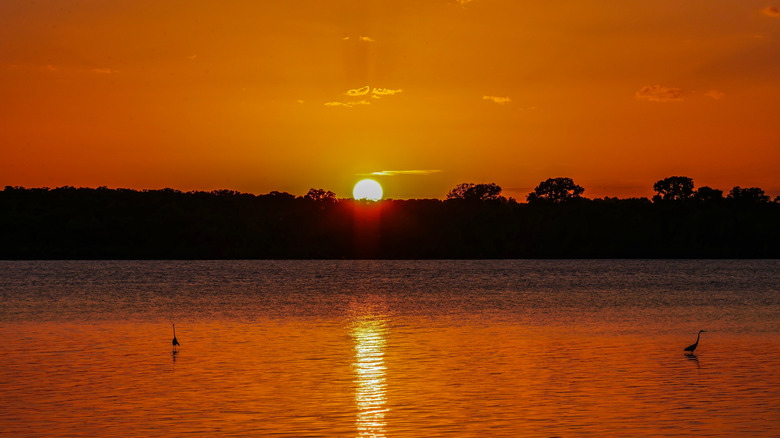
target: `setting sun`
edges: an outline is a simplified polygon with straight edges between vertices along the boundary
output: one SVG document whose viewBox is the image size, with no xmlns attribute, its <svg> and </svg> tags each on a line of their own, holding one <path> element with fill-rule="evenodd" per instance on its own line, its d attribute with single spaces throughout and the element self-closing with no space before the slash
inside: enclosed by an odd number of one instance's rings
<svg viewBox="0 0 780 438">
<path fill-rule="evenodd" d="M 377 181 L 370 179 L 365 179 L 358 182 L 353 189 L 353 197 L 357 200 L 363 200 L 378 201 L 382 199 L 383 193 L 382 187 Z"/>
</svg>

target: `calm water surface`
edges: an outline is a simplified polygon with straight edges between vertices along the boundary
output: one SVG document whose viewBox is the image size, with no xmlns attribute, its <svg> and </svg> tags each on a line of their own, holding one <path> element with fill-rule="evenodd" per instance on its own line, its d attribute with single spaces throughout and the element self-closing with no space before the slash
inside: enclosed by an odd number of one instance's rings
<svg viewBox="0 0 780 438">
<path fill-rule="evenodd" d="M 433 437 L 780 436 L 780 261 L 598 261 L 211 261 L 0 262 L 0 436 L 36 437 L 117 436 Z M 695 356 L 684 356 L 682 349 L 695 341 L 698 330 L 705 329 Z M 182 347 L 172 353 L 172 322 Z"/>
</svg>

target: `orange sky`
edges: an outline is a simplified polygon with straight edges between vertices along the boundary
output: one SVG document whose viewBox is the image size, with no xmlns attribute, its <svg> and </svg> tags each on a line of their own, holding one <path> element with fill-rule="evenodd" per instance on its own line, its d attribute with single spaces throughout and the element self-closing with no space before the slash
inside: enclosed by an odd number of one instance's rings
<svg viewBox="0 0 780 438">
<path fill-rule="evenodd" d="M 388 198 L 441 198 L 460 182 L 494 182 L 518 200 L 547 177 L 569 176 L 586 189 L 584 196 L 649 196 L 654 181 L 674 174 L 692 177 L 696 183 L 728 191 L 733 185 L 759 186 L 775 197 L 780 189 L 780 0 L 726 0 L 580 1 L 546 0 L 246 1 L 6 0 L 0 3 L 0 186 L 53 187 L 65 185 L 209 190 L 224 188 L 260 194 L 276 190 L 302 195 L 311 187 L 333 190 L 340 197 L 351 197 L 352 185 L 367 173 L 392 171 L 376 177 Z"/>
</svg>

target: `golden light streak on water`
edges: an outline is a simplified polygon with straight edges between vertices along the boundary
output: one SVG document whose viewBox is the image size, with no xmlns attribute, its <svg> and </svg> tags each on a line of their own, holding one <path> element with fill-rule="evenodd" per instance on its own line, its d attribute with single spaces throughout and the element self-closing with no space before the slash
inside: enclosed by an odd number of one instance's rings
<svg viewBox="0 0 780 438">
<path fill-rule="evenodd" d="M 353 365 L 356 375 L 356 391 L 355 398 L 357 406 L 356 426 L 358 433 L 358 437 L 367 437 L 380 438 L 385 437 L 386 420 L 385 415 L 388 411 L 387 405 L 386 370 L 384 359 L 387 328 L 383 320 L 370 317 L 363 317 L 356 322 L 352 332 L 352 336 L 355 342 L 355 361 Z"/>
</svg>

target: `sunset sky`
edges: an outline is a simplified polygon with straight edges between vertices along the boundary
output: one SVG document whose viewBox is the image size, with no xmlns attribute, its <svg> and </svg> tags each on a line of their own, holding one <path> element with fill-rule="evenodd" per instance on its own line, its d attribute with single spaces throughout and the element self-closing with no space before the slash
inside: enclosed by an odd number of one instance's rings
<svg viewBox="0 0 780 438">
<path fill-rule="evenodd" d="M 374 173 L 389 198 L 443 198 L 458 182 L 498 183 L 506 195 L 521 199 L 546 177 L 568 176 L 586 189 L 583 196 L 650 196 L 654 181 L 674 174 L 692 177 L 696 184 L 727 190 L 736 185 L 761 187 L 774 197 L 780 193 L 780 0 L 647 0 L 643 1 L 485 0 L 308 1 L 300 0 L 229 1 L 107 0 L 5 0 L 0 3 L 0 186 L 55 187 L 64 185 L 193 190 L 229 189 L 258 194 L 276 190 L 302 195 L 311 187 L 335 191 L 338 197 L 351 197 L 354 183 Z"/>
</svg>

